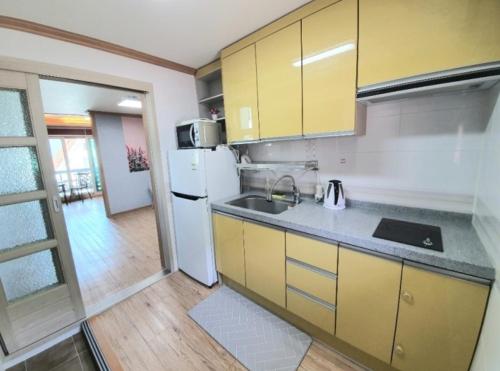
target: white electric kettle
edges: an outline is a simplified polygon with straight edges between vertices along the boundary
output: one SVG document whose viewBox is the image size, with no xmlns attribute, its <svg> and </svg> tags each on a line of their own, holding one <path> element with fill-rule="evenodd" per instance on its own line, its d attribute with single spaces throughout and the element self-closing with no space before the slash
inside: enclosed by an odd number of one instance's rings
<svg viewBox="0 0 500 371">
<path fill-rule="evenodd" d="M 343 188 L 341 180 L 329 180 L 324 202 L 324 207 L 329 209 L 340 210 L 345 208 L 345 197 Z"/>
</svg>

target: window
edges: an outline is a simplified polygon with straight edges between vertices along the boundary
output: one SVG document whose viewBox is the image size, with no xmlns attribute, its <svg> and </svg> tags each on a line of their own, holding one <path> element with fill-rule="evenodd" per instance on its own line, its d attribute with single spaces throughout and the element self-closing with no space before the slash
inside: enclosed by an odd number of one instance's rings
<svg viewBox="0 0 500 371">
<path fill-rule="evenodd" d="M 100 179 L 95 142 L 94 138 L 87 136 L 73 136 L 63 137 L 51 136 L 49 140 L 52 158 L 54 166 L 56 177 L 58 184 L 65 184 L 67 189 L 78 182 L 78 173 L 89 173 L 91 178 L 91 190 L 96 191 L 102 191 L 102 187 Z"/>
</svg>

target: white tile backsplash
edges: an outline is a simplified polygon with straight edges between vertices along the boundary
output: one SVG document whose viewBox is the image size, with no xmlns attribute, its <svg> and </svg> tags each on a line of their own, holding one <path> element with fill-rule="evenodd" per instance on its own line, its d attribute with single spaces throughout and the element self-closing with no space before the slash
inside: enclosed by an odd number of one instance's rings
<svg viewBox="0 0 500 371">
<path fill-rule="evenodd" d="M 487 130 L 484 141 L 476 192 L 473 223 L 487 251 L 496 270 L 496 280 L 492 287 L 483 328 L 471 370 L 476 371 L 497 369 L 500 362 L 500 354 L 498 350 L 500 346 L 500 315 L 500 258 L 500 86 L 498 82 L 490 94 L 489 108 L 486 113 L 488 120 Z"/>
<path fill-rule="evenodd" d="M 313 173 L 295 174 L 303 191 L 311 194 L 318 175 L 324 186 L 330 178 L 342 179 L 348 197 L 383 202 L 464 212 L 471 212 L 480 156 L 489 114 L 487 92 L 471 92 L 413 98 L 373 104 L 368 107 L 366 133 L 362 136 L 340 137 L 254 144 L 246 146 L 253 161 L 287 161 L 315 159 L 319 161 L 319 175 Z M 245 182 L 255 186 L 263 186 L 266 176 L 273 178 L 281 174 L 254 173 L 245 175 Z"/>
</svg>

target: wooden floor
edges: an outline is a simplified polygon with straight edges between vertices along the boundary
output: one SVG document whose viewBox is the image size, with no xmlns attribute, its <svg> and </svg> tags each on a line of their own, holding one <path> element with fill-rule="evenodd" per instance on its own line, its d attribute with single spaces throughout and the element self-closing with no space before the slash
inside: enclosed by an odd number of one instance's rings
<svg viewBox="0 0 500 371">
<path fill-rule="evenodd" d="M 84 304 L 86 308 L 97 303 L 110 295 L 128 287 L 162 270 L 159 249 L 154 210 L 148 207 L 125 213 L 110 218 L 106 217 L 102 197 L 95 197 L 91 200 L 87 199 L 83 202 L 76 201 L 64 206 L 64 214 Z"/>
<path fill-rule="evenodd" d="M 182 273 L 175 272 L 123 302 L 116 305 L 102 314 L 91 319 L 90 323 L 99 344 L 112 370 L 228 370 L 244 370 L 245 368 L 193 321 L 187 316 L 187 311 L 205 298 L 218 288 L 209 289 L 195 282 Z M 314 341 L 300 367 L 300 371 L 323 370 L 364 370 L 339 354 L 318 342 Z"/>
</svg>

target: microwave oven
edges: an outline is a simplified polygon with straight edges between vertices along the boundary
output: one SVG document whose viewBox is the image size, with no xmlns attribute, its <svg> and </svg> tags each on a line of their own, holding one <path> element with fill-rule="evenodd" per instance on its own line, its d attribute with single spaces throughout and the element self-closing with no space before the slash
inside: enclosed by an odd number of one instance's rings
<svg viewBox="0 0 500 371">
<path fill-rule="evenodd" d="M 221 131 L 219 123 L 212 120 L 200 118 L 201 119 L 196 119 L 184 121 L 176 125 L 177 140 L 179 149 L 194 148 L 211 148 L 215 147 L 219 144 L 221 144 Z"/>
</svg>

